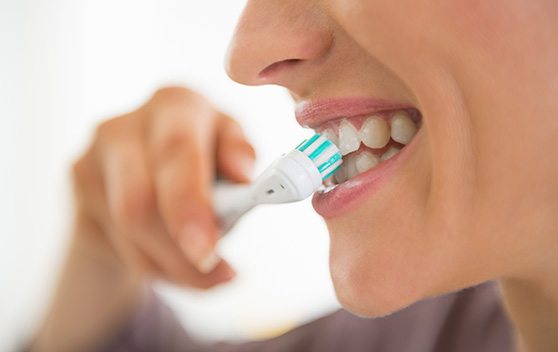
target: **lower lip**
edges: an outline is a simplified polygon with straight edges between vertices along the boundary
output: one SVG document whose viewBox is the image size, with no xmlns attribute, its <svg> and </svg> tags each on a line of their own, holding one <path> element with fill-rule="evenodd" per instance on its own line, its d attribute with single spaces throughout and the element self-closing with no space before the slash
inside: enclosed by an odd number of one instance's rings
<svg viewBox="0 0 558 352">
<path fill-rule="evenodd" d="M 413 152 L 415 145 L 421 131 L 419 131 L 413 140 L 396 155 L 368 171 L 358 175 L 339 185 L 327 193 L 319 192 L 314 193 L 312 201 L 313 206 L 316 212 L 325 218 L 332 218 L 343 215 L 357 207 L 366 200 L 370 199 L 375 193 L 381 189 L 383 185 L 393 177 Z"/>
</svg>

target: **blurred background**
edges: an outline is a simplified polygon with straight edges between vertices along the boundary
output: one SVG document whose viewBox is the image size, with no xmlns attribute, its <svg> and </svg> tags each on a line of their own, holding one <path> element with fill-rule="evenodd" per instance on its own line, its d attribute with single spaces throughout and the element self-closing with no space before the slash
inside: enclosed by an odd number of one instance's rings
<svg viewBox="0 0 558 352">
<path fill-rule="evenodd" d="M 95 125 L 104 119 L 133 109 L 146 100 L 157 88 L 172 84 L 186 85 L 204 94 L 220 108 L 238 119 L 258 151 L 257 171 L 261 170 L 278 155 L 291 149 L 310 133 L 296 124 L 290 99 L 285 91 L 276 87 L 243 87 L 229 80 L 224 71 L 223 64 L 227 44 L 244 4 L 244 0 L 92 0 L 0 1 L 0 351 L 12 351 L 18 343 L 26 339 L 44 314 L 67 245 L 72 211 L 68 167 L 86 146 Z M 312 209 L 309 200 L 297 204 L 262 207 L 247 215 L 222 244 L 222 253 L 240 273 L 234 283 L 205 293 L 194 292 L 158 283 L 156 288 L 177 313 L 187 329 L 201 338 L 237 340 L 268 337 L 323 314 L 337 307 L 327 268 L 328 237 L 325 226 Z"/>
</svg>

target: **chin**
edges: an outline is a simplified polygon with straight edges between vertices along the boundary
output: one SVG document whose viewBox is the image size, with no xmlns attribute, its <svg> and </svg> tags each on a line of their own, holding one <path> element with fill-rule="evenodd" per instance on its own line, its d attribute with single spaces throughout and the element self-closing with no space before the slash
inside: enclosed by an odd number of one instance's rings
<svg viewBox="0 0 558 352">
<path fill-rule="evenodd" d="M 361 317 L 383 317 L 407 307 L 423 298 L 416 290 L 401 282 L 397 278 L 383 279 L 365 271 L 358 267 L 364 264 L 355 263 L 351 268 L 351 264 L 338 265 L 337 263 L 331 263 L 331 275 L 337 298 L 342 306 L 351 313 Z"/>
<path fill-rule="evenodd" d="M 364 317 L 382 317 L 407 307 L 416 302 L 428 297 L 439 293 L 434 287 L 440 288 L 444 285 L 434 285 L 441 280 L 441 273 L 436 270 L 441 263 L 432 261 L 430 253 L 416 250 L 416 246 L 401 246 L 391 245 L 390 241 L 374 241 L 374 237 L 360 231 L 344 231 L 339 229 L 330 234 L 330 273 L 337 297 L 342 306 L 353 314 Z"/>
</svg>

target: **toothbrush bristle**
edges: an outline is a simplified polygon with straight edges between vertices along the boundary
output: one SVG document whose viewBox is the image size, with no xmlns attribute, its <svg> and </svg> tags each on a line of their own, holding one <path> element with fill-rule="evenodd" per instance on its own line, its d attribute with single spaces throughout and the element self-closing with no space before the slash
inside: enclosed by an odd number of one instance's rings
<svg viewBox="0 0 558 352">
<path fill-rule="evenodd" d="M 330 177 L 338 170 L 342 163 L 342 156 L 337 146 L 325 137 L 319 134 L 315 134 L 311 138 L 300 143 L 296 148 L 298 150 L 302 152 L 309 157 L 317 168 L 323 180 L 324 180 Z"/>
</svg>

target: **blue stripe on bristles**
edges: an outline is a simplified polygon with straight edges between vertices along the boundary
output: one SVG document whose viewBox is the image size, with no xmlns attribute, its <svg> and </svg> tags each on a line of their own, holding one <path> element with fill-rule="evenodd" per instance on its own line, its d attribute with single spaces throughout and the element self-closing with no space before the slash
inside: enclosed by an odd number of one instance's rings
<svg viewBox="0 0 558 352">
<path fill-rule="evenodd" d="M 299 148 L 305 143 L 307 142 L 307 139 L 303 140 L 295 149 L 300 150 Z"/>
<path fill-rule="evenodd" d="M 322 173 L 328 169 L 331 166 L 341 159 L 341 155 L 339 153 L 335 153 L 330 159 L 323 163 L 318 167 L 319 172 Z"/>
<path fill-rule="evenodd" d="M 300 147 L 295 148 L 303 152 L 304 151 L 317 140 L 320 136 L 320 134 L 315 134 L 314 136 L 307 141 L 306 142 L 305 144 Z"/>
<path fill-rule="evenodd" d="M 330 177 L 337 171 L 338 171 L 341 166 L 341 164 L 338 166 L 332 171 L 324 177 L 321 178 L 324 180 L 325 180 Z"/>
<path fill-rule="evenodd" d="M 321 155 L 322 152 L 330 146 L 333 145 L 331 144 L 333 143 L 326 139 L 321 145 L 312 152 L 309 156 L 310 159 L 313 160 L 320 155 Z"/>
<path fill-rule="evenodd" d="M 322 154 L 327 153 L 328 148 L 336 147 L 331 141 L 324 137 L 322 138 L 323 142 L 310 153 L 304 151 L 310 148 L 311 150 L 312 145 L 318 141 L 321 136 L 319 133 L 317 133 L 309 139 L 301 142 L 296 148 L 298 150 L 305 153 L 314 163 Z M 339 151 L 336 151 L 329 159 L 318 166 L 318 170 L 323 180 L 324 180 L 330 177 L 337 171 L 338 171 L 342 163 L 342 157 Z M 327 174 L 323 176 L 326 172 Z"/>
</svg>

